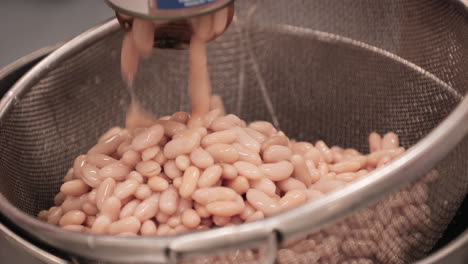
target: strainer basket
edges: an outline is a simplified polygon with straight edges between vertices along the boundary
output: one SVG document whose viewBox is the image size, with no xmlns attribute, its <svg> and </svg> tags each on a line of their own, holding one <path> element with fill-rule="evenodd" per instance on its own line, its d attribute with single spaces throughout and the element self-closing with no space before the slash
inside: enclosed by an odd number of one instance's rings
<svg viewBox="0 0 468 264">
<path fill-rule="evenodd" d="M 214 92 L 222 95 L 228 111 L 248 120 L 267 120 L 273 122 L 292 138 L 310 141 L 324 139 L 328 144 L 350 147 L 366 152 L 368 134 L 373 131 L 382 133 L 393 131 L 400 135 L 401 144 L 409 149 L 406 154 L 362 180 L 321 199 L 280 215 L 256 222 L 173 237 L 132 238 L 75 234 L 41 222 L 34 218 L 38 211 L 50 207 L 66 172 L 75 157 L 91 147 L 100 134 L 115 125 L 123 125 L 129 98 L 119 72 L 121 32 L 117 20 L 109 21 L 84 33 L 55 51 L 20 79 L 4 97 L 0 103 L 0 211 L 6 218 L 32 237 L 72 257 L 76 263 L 160 263 L 186 261 L 190 263 L 253 263 L 277 261 L 281 263 L 408 263 L 424 257 L 439 238 L 468 192 L 468 99 L 465 95 L 468 89 L 468 14 L 463 1 L 417 0 L 391 0 L 324 1 L 277 0 L 273 1 L 238 1 L 235 20 L 226 33 L 209 46 L 209 66 Z M 187 93 L 187 51 L 155 50 L 152 58 L 142 63 L 135 85 L 137 96 L 144 106 L 158 116 L 190 108 Z"/>
</svg>

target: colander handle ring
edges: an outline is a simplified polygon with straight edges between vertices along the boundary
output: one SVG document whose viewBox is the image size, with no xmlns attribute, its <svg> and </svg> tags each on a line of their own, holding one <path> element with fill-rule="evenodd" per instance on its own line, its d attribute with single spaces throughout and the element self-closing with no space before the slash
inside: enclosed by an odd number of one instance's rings
<svg viewBox="0 0 468 264">
<path fill-rule="evenodd" d="M 231 228 L 235 229 L 234 235 L 228 231 L 226 236 L 220 236 L 215 233 L 208 231 L 208 232 L 191 235 L 187 235 L 177 238 L 170 243 L 168 250 L 168 259 L 170 264 L 176 264 L 183 260 L 206 254 L 212 254 L 220 252 L 225 252 L 233 249 L 248 248 L 254 248 L 260 246 L 264 249 L 264 258 L 262 263 L 268 264 L 275 263 L 277 253 L 281 239 L 281 235 L 277 230 L 262 226 L 259 231 L 257 227 L 255 231 L 250 228 L 244 228 L 241 226 L 232 226 Z"/>
</svg>

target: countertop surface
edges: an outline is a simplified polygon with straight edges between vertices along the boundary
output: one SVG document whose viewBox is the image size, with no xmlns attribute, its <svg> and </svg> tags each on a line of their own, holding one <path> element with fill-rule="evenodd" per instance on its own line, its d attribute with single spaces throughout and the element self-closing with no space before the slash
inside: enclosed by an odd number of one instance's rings
<svg viewBox="0 0 468 264">
<path fill-rule="evenodd" d="M 0 9 L 0 17 L 2 21 L 0 25 L 0 69 L 17 59 L 27 54 L 40 48 L 70 39 L 89 28 L 113 16 L 113 11 L 101 0 L 1 0 Z M 0 234 L 0 263 L 33 264 L 37 264 L 42 263 L 23 253 L 9 243 Z"/>
</svg>

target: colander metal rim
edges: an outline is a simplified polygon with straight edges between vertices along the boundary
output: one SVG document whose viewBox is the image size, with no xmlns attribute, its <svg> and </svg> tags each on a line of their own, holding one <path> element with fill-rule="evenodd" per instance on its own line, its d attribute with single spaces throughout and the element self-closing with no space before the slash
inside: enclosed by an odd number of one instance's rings
<svg viewBox="0 0 468 264">
<path fill-rule="evenodd" d="M 238 248 L 239 241 L 248 242 L 242 246 L 250 246 L 268 241 L 274 236 L 275 242 L 273 247 L 277 246 L 278 238 L 290 238 L 300 235 L 304 230 L 311 231 L 347 215 L 352 212 L 399 188 L 418 177 L 415 173 L 427 170 L 453 148 L 468 133 L 468 97 L 466 97 L 447 118 L 428 135 L 410 149 L 401 157 L 387 166 L 373 172 L 371 176 L 313 203 L 261 221 L 184 235 L 177 237 L 154 237 L 132 238 L 76 234 L 42 222 L 14 207 L 4 196 L 0 194 L 0 211 L 14 223 L 41 240 L 69 252 L 91 258 L 99 258 L 117 261 L 145 261 L 159 259 L 172 260 L 201 253 L 215 253 L 219 250 Z M 0 101 L 0 120 L 10 109 L 33 85 L 56 65 L 71 55 L 119 29 L 118 21 L 114 19 L 90 30 L 77 37 L 52 53 L 21 78 Z M 308 223 L 299 220 L 310 218 Z M 94 250 L 88 249 L 101 249 L 104 251 Z M 73 244 L 77 247 L 68 247 Z"/>
</svg>

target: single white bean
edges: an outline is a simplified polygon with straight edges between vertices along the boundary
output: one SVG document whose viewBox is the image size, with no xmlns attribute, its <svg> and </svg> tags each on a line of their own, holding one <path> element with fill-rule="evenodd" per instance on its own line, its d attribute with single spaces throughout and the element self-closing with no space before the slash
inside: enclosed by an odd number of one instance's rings
<svg viewBox="0 0 468 264">
<path fill-rule="evenodd" d="M 92 216 L 97 215 L 99 213 L 99 209 L 93 204 L 89 202 L 87 202 L 83 204 L 82 209 L 87 215 Z"/>
<path fill-rule="evenodd" d="M 226 186 L 232 189 L 238 193 L 239 194 L 243 194 L 249 190 L 250 186 L 249 182 L 246 177 L 242 176 L 238 176 L 233 180 L 228 180 L 226 184 Z"/>
<path fill-rule="evenodd" d="M 251 222 L 258 221 L 264 219 L 265 215 L 262 211 L 258 211 L 254 213 L 245 220 L 247 222 Z"/>
<path fill-rule="evenodd" d="M 262 152 L 263 152 L 271 146 L 275 145 L 279 145 L 289 147 L 289 140 L 286 136 L 278 135 L 274 135 L 267 139 L 263 142 L 261 148 Z"/>
<path fill-rule="evenodd" d="M 204 171 L 203 172 L 200 177 L 198 181 L 198 187 L 202 188 L 206 187 L 210 187 L 214 185 L 218 182 L 221 177 L 223 170 L 220 165 L 212 165 Z"/>
<path fill-rule="evenodd" d="M 253 151 L 243 146 L 238 143 L 234 143 L 232 146 L 238 151 L 239 158 L 237 158 L 241 161 L 243 161 L 251 163 L 258 166 L 259 165 L 260 165 L 263 163 L 259 153 Z"/>
<path fill-rule="evenodd" d="M 314 183 L 318 181 L 319 179 L 316 174 L 311 174 L 305 160 L 302 156 L 298 155 L 293 155 L 291 158 L 291 162 L 294 167 L 294 177 L 305 184 L 307 187 Z"/>
<path fill-rule="evenodd" d="M 235 200 L 238 195 L 235 191 L 229 188 L 225 187 L 210 187 L 208 188 L 202 188 L 198 189 L 193 193 L 192 198 L 198 203 L 202 205 L 204 205 L 217 201 L 231 201 Z"/>
<path fill-rule="evenodd" d="M 307 142 L 296 142 L 292 144 L 291 143 L 291 147 L 293 154 L 302 156 L 310 150 L 314 148 L 314 147 L 311 143 Z"/>
<path fill-rule="evenodd" d="M 307 187 L 303 182 L 291 177 L 281 181 L 277 182 L 278 187 L 281 191 L 286 192 L 293 190 L 302 190 L 307 189 Z"/>
<path fill-rule="evenodd" d="M 237 135 L 234 129 L 229 129 L 227 130 L 211 133 L 204 137 L 201 141 L 201 146 L 204 148 L 216 144 L 230 144 L 234 142 L 237 138 Z"/>
<path fill-rule="evenodd" d="M 201 137 L 199 133 L 193 132 L 190 136 L 186 136 L 175 138 L 167 143 L 164 147 L 164 155 L 169 159 L 175 159 L 177 156 L 190 153 L 199 145 Z"/>
<path fill-rule="evenodd" d="M 96 153 L 92 154 L 90 154 L 86 156 L 86 162 L 100 168 L 104 167 L 115 162 L 117 162 L 117 160 L 107 155 Z"/>
<path fill-rule="evenodd" d="M 158 120 L 157 123 L 158 124 L 162 125 L 164 128 L 164 134 L 169 137 L 172 137 L 177 134 L 183 131 L 187 128 L 185 124 L 171 120 Z"/>
<path fill-rule="evenodd" d="M 232 145 L 222 144 L 215 144 L 206 148 L 206 150 L 213 158 L 216 163 L 233 163 L 239 159 L 239 155 L 237 150 Z"/>
<path fill-rule="evenodd" d="M 263 192 L 255 189 L 249 189 L 247 193 L 247 201 L 256 209 L 263 212 L 265 216 L 269 216 L 274 215 L 280 212 L 281 208 L 279 204 L 272 198 Z"/>
<path fill-rule="evenodd" d="M 276 186 L 274 182 L 267 178 L 262 178 L 258 180 L 251 180 L 250 183 L 250 187 L 254 188 L 263 192 L 270 196 L 272 196 L 276 194 Z M 286 181 L 289 179 L 294 179 L 292 178 L 288 178 Z M 281 183 L 280 181 L 279 184 Z"/>
<path fill-rule="evenodd" d="M 170 215 L 174 214 L 177 211 L 179 202 L 179 197 L 178 193 L 175 188 L 171 187 L 161 193 L 161 194 L 159 202 L 159 210 L 165 214 Z"/>
<path fill-rule="evenodd" d="M 47 223 L 51 224 L 56 225 L 58 224 L 64 212 L 62 208 L 60 207 L 51 207 L 48 212 L 47 221 Z"/>
<path fill-rule="evenodd" d="M 390 133 L 385 134 L 383 138 L 381 143 L 381 147 L 383 150 L 390 149 L 394 149 L 399 147 L 399 140 L 398 136 L 394 133 L 392 132 L 388 132 Z"/>
<path fill-rule="evenodd" d="M 216 132 L 230 129 L 231 128 L 242 125 L 241 124 L 241 120 L 237 116 L 231 114 L 224 116 L 215 119 L 210 126 L 210 129 Z"/>
<path fill-rule="evenodd" d="M 108 217 L 111 221 L 115 221 L 120 218 L 119 217 L 120 210 L 122 206 L 121 202 L 118 198 L 113 196 L 105 200 L 102 205 L 100 215 L 104 215 Z"/>
<path fill-rule="evenodd" d="M 193 166 L 191 166 L 183 173 L 182 183 L 179 189 L 179 193 L 181 197 L 186 198 L 190 197 L 196 189 L 197 187 L 197 183 L 200 176 L 200 172 L 198 168 Z"/>
<path fill-rule="evenodd" d="M 102 215 L 103 216 L 98 216 L 94 222 L 91 228 L 91 233 L 98 234 L 106 234 L 111 223 L 112 223 L 110 219 L 106 216 Z"/>
<path fill-rule="evenodd" d="M 245 208 L 245 204 L 242 198 L 241 200 L 231 201 L 219 201 L 207 204 L 206 207 L 207 211 L 211 214 L 215 216 L 217 216 L 230 217 L 241 213 Z"/>
<path fill-rule="evenodd" d="M 237 170 L 240 175 L 245 177 L 250 180 L 258 180 L 264 177 L 264 175 L 261 169 L 254 165 L 254 164 L 243 161 L 238 161 L 233 164 L 234 166 Z"/>
<path fill-rule="evenodd" d="M 170 118 L 171 121 L 179 122 L 180 123 L 185 124 L 189 121 L 190 117 L 190 114 L 186 112 L 177 112 L 173 114 L 172 114 Z"/>
<path fill-rule="evenodd" d="M 200 217 L 195 210 L 191 209 L 184 211 L 182 215 L 182 222 L 184 225 L 185 226 L 190 229 L 193 229 L 199 226 L 201 221 L 201 219 Z"/>
<path fill-rule="evenodd" d="M 277 145 L 270 145 L 263 153 L 263 158 L 264 162 L 269 163 L 273 163 L 285 160 L 289 160 L 292 156 L 292 152 L 290 148 L 285 146 Z"/>
<path fill-rule="evenodd" d="M 123 207 L 119 214 L 119 218 L 122 219 L 127 217 L 132 216 L 136 208 L 141 202 L 140 200 L 136 199 L 133 200 L 129 202 L 124 206 Z"/>
<path fill-rule="evenodd" d="M 223 169 L 222 176 L 225 179 L 231 180 L 236 178 L 238 175 L 237 169 L 232 165 L 230 164 L 226 164 L 225 163 L 221 164 L 221 165 Z"/>
<path fill-rule="evenodd" d="M 131 143 L 134 150 L 137 151 L 141 151 L 150 147 L 157 145 L 161 140 L 164 135 L 164 127 L 158 124 L 156 124 L 135 136 Z"/>
<path fill-rule="evenodd" d="M 123 233 L 132 233 L 136 234 L 139 230 L 141 226 L 141 221 L 136 217 L 131 216 L 126 218 L 125 218 L 115 222 L 109 225 L 108 230 L 110 235 L 115 235 Z"/>
<path fill-rule="evenodd" d="M 286 161 L 279 161 L 281 162 L 265 164 L 260 165 L 260 168 L 266 176 L 268 178 L 271 180 L 276 181 L 280 181 L 290 177 L 293 172 L 294 168 L 292 164 L 290 162 Z"/>
<path fill-rule="evenodd" d="M 62 203 L 61 207 L 64 213 L 65 213 L 72 210 L 80 210 L 85 202 L 87 202 L 88 195 L 86 194 L 84 194 L 78 197 L 71 196 L 67 196 L 67 197 L 63 203 Z"/>
<path fill-rule="evenodd" d="M 143 222 L 140 229 L 141 235 L 146 236 L 153 236 L 157 234 L 157 228 L 155 222 L 151 220 L 147 220 Z"/>
<path fill-rule="evenodd" d="M 161 177 L 157 176 L 156 176 L 148 179 L 147 185 L 151 188 L 152 191 L 157 192 L 162 192 L 168 189 L 169 188 L 169 184 L 167 180 Z"/>
<path fill-rule="evenodd" d="M 178 169 L 174 160 L 168 160 L 164 165 L 164 172 L 170 179 L 174 179 L 182 176 L 183 174 L 181 173 L 183 172 Z"/>
<path fill-rule="evenodd" d="M 236 132 L 237 136 L 237 141 L 243 146 L 257 153 L 259 153 L 261 148 L 261 144 L 256 140 L 253 138 L 248 134 L 242 128 L 238 127 L 234 127 L 233 130 Z"/>
<path fill-rule="evenodd" d="M 361 163 L 358 161 L 344 161 L 331 165 L 329 165 L 329 170 L 336 173 L 356 172 L 357 171 L 361 168 Z"/>
<path fill-rule="evenodd" d="M 69 225 L 79 225 L 83 224 L 86 219 L 86 214 L 83 212 L 79 210 L 71 210 L 63 215 L 60 219 L 59 224 L 61 227 Z"/>
<path fill-rule="evenodd" d="M 214 160 L 210 153 L 205 150 L 201 148 L 197 148 L 192 151 L 190 155 L 190 159 L 193 164 L 201 169 L 205 169 L 213 165 L 214 164 Z"/>
<path fill-rule="evenodd" d="M 116 185 L 116 181 L 112 178 L 107 178 L 100 184 L 97 190 L 96 195 L 96 204 L 99 209 L 101 209 L 103 204 L 106 199 L 113 195 Z"/>
<path fill-rule="evenodd" d="M 125 199 L 133 195 L 136 191 L 139 185 L 138 181 L 137 181 L 133 179 L 130 179 L 118 184 L 115 189 L 114 192 L 114 196 L 115 196 L 121 200 Z"/>
<path fill-rule="evenodd" d="M 132 171 L 128 174 L 127 179 L 132 179 L 136 181 L 141 184 L 144 182 L 143 176 L 139 173 L 136 171 Z"/>
<path fill-rule="evenodd" d="M 324 142 L 320 140 L 320 141 L 317 142 L 315 146 L 321 153 L 323 158 L 324 158 L 325 162 L 329 163 L 333 162 L 333 154 L 332 152 Z"/>
<path fill-rule="evenodd" d="M 73 171 L 74 175 L 78 178 L 82 178 L 83 177 L 82 170 L 83 167 L 86 163 L 86 155 L 79 155 L 74 161 L 73 167 Z M 70 178 L 69 180 L 71 180 Z M 68 173 L 67 174 L 68 176 Z"/>
<path fill-rule="evenodd" d="M 99 143 L 93 147 L 88 151 L 88 154 L 93 154 L 97 153 L 99 154 L 110 155 L 114 153 L 122 142 L 128 137 L 128 132 L 126 131 L 122 131 L 117 134 L 104 141 Z"/>
<path fill-rule="evenodd" d="M 152 193 L 151 188 L 146 184 L 140 184 L 137 188 L 137 189 L 134 194 L 135 197 L 141 200 L 144 200 L 150 197 Z"/>
<path fill-rule="evenodd" d="M 89 186 L 83 181 L 80 179 L 76 179 L 78 180 L 72 180 L 65 183 L 61 186 L 60 190 L 63 194 L 68 195 L 75 196 L 79 196 L 85 193 L 89 190 Z"/>
<path fill-rule="evenodd" d="M 190 158 L 186 155 L 178 155 L 175 161 L 176 162 L 176 166 L 179 170 L 184 171 L 190 166 Z"/>
<path fill-rule="evenodd" d="M 253 129 L 249 128 L 243 128 L 243 129 L 249 136 L 253 138 L 258 142 L 261 144 L 262 143 L 268 138 L 263 134 Z"/>
<path fill-rule="evenodd" d="M 140 173 L 142 175 L 147 177 L 151 177 L 159 175 L 162 169 L 161 170 L 161 166 L 158 162 L 151 160 L 147 160 L 149 161 L 145 161 L 139 162 L 136 166 L 136 171 Z"/>
<path fill-rule="evenodd" d="M 280 206 L 282 211 L 284 211 L 292 209 L 297 207 L 303 204 L 307 201 L 307 197 L 305 193 L 301 190 L 290 190 L 283 196 L 279 202 L 279 206 Z"/>
<path fill-rule="evenodd" d="M 116 162 L 108 165 L 99 170 L 99 176 L 101 179 L 112 178 L 116 180 L 117 181 L 121 181 L 125 179 L 127 175 L 131 172 L 131 168 L 127 166 L 120 162 Z"/>
<path fill-rule="evenodd" d="M 376 132 L 372 132 L 369 136 L 368 140 L 369 142 L 369 150 L 371 153 L 374 152 L 381 150 L 381 144 L 382 140 L 381 136 L 377 133 Z"/>
<path fill-rule="evenodd" d="M 158 211 L 159 207 L 160 194 L 158 193 L 152 195 L 148 198 L 141 202 L 135 209 L 133 215 L 134 216 L 140 221 L 144 221 L 150 219 L 156 215 Z"/>
<path fill-rule="evenodd" d="M 261 133 L 267 136 L 270 136 L 276 133 L 277 132 L 273 125 L 270 123 L 266 121 L 256 121 L 251 123 L 250 123 L 248 127 Z"/>
</svg>

